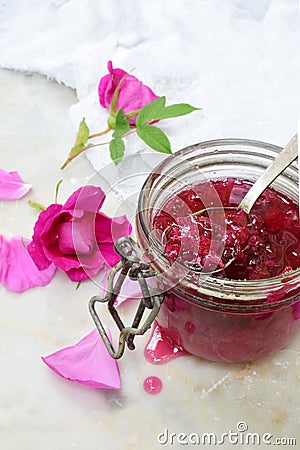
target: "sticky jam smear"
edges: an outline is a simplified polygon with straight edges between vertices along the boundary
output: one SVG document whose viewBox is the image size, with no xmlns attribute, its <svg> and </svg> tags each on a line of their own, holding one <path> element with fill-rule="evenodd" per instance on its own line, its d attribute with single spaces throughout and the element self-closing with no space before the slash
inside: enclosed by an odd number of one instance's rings
<svg viewBox="0 0 300 450">
<path fill-rule="evenodd" d="M 163 330 L 155 320 L 152 330 L 152 334 L 145 348 L 144 353 L 146 359 L 150 362 L 154 364 L 161 364 L 166 363 L 171 360 L 175 358 L 189 354 L 188 352 L 184 350 L 182 346 L 178 342 L 178 338 L 176 330 L 168 330 L 168 334 Z"/>
<path fill-rule="evenodd" d="M 154 395 L 160 393 L 161 389 L 162 391 L 163 384 L 160 378 L 155 376 L 148 376 L 144 381 L 143 386 L 145 391 L 150 394 Z"/>
</svg>

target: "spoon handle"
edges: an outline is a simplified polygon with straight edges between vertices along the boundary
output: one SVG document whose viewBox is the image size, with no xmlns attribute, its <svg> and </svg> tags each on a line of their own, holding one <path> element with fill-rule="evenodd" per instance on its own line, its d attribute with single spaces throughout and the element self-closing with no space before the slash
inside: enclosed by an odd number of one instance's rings
<svg viewBox="0 0 300 450">
<path fill-rule="evenodd" d="M 271 164 L 258 179 L 250 189 L 245 196 L 241 202 L 238 207 L 243 210 L 247 213 L 249 213 L 257 199 L 261 194 L 272 182 L 279 175 L 297 158 L 298 154 L 298 138 L 297 133 L 278 155 Z"/>
</svg>

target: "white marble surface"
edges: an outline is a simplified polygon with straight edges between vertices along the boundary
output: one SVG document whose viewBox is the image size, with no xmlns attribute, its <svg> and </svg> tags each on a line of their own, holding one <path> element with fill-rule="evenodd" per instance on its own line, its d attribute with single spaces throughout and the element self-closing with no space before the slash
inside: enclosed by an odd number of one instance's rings
<svg viewBox="0 0 300 450">
<path fill-rule="evenodd" d="M 0 322 L 1 328 L 0 351 L 0 436 L 1 450 L 77 450 L 122 449 L 196 448 L 191 445 L 159 445 L 157 435 L 168 428 L 170 433 L 216 433 L 219 437 L 230 430 L 236 431 L 237 422 L 246 421 L 249 432 L 270 433 L 276 437 L 295 437 L 300 444 L 299 420 L 300 414 L 300 334 L 288 347 L 271 357 L 251 365 L 228 365 L 212 363 L 190 356 L 180 358 L 162 366 L 153 366 L 143 358 L 143 348 L 148 336 L 138 339 L 136 352 L 128 352 L 120 362 L 122 389 L 118 391 L 99 390 L 63 380 L 49 370 L 39 358 L 76 342 L 93 328 L 87 309 L 88 299 L 98 291 L 92 282 L 85 283 L 77 290 L 64 274 L 58 273 L 48 287 L 33 289 L 22 294 L 15 294 L 0 287 Z M 52 202 L 57 181 L 63 178 L 60 194 L 62 201 L 76 188 L 85 183 L 93 176 L 93 169 L 84 157 L 61 173 L 59 167 L 74 136 L 67 109 L 76 101 L 74 91 L 36 75 L 30 76 L 3 70 L 0 72 L 1 106 L 1 150 L 0 167 L 9 170 L 18 170 L 26 181 L 33 184 L 33 191 L 21 201 L 0 203 L 0 232 L 4 234 L 13 233 L 30 237 L 37 213 L 26 204 L 29 198 L 45 204 Z M 152 396 L 143 391 L 143 380 L 150 375 L 160 376 L 164 386 L 160 394 Z M 227 442 L 213 448 L 236 449 L 255 448 L 240 444 L 234 445 Z M 132 308 L 125 304 L 122 309 L 126 317 Z M 106 208 L 108 213 L 114 204 L 108 201 Z M 271 448 L 263 444 L 257 448 Z"/>
</svg>

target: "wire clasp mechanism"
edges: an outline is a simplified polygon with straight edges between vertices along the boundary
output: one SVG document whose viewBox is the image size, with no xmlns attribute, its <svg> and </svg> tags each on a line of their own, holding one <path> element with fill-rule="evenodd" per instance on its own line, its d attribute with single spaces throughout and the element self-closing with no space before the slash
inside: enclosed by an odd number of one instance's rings
<svg viewBox="0 0 300 450">
<path fill-rule="evenodd" d="M 150 268 L 149 264 L 143 262 L 143 254 L 135 241 L 128 237 L 122 237 L 115 242 L 115 251 L 121 255 L 121 261 L 112 268 L 108 276 L 106 294 L 104 297 L 96 296 L 92 297 L 89 302 L 89 311 L 93 319 L 101 337 L 109 353 L 114 359 L 118 359 L 123 355 L 125 348 L 125 343 L 130 350 L 135 350 L 134 339 L 135 335 L 143 335 L 151 326 L 159 311 L 164 298 L 163 293 L 155 294 L 152 289 L 147 284 L 146 279 L 156 277 L 157 273 Z M 142 296 L 131 326 L 125 327 L 114 305 L 117 298 L 121 291 L 122 286 L 127 276 L 132 280 L 138 281 L 141 291 Z M 103 303 L 108 303 L 108 309 L 111 315 L 120 331 L 118 347 L 116 352 L 110 341 L 102 323 L 95 309 L 96 302 Z M 140 326 L 141 319 L 146 309 L 151 310 L 142 326 Z"/>
</svg>

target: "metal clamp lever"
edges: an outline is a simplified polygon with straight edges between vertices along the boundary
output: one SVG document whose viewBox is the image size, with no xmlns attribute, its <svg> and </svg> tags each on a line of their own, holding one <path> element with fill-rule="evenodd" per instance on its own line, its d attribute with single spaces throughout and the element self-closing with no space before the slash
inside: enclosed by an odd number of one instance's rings
<svg viewBox="0 0 300 450">
<path fill-rule="evenodd" d="M 129 349 L 132 350 L 136 347 L 133 342 L 135 335 L 143 335 L 151 326 L 158 313 L 164 298 L 162 294 L 152 294 L 145 278 L 154 277 L 157 275 L 155 271 L 151 270 L 150 266 L 142 261 L 143 255 L 137 244 L 130 237 L 123 237 L 115 242 L 115 250 L 121 255 L 121 261 L 113 267 L 108 276 L 106 295 L 104 297 L 96 296 L 92 297 L 89 302 L 89 310 L 101 337 L 109 353 L 114 359 L 118 359 L 123 355 L 126 343 Z M 120 292 L 127 275 L 132 280 L 138 281 L 141 291 L 142 296 L 131 326 L 127 327 L 124 325 L 114 305 L 114 304 Z M 120 331 L 118 347 L 117 352 L 111 343 L 102 323 L 95 309 L 96 302 L 103 303 L 108 303 L 108 309 Z M 146 308 L 151 310 L 143 325 L 139 326 L 143 315 Z M 115 278 L 119 272 L 119 275 L 115 283 Z"/>
</svg>

